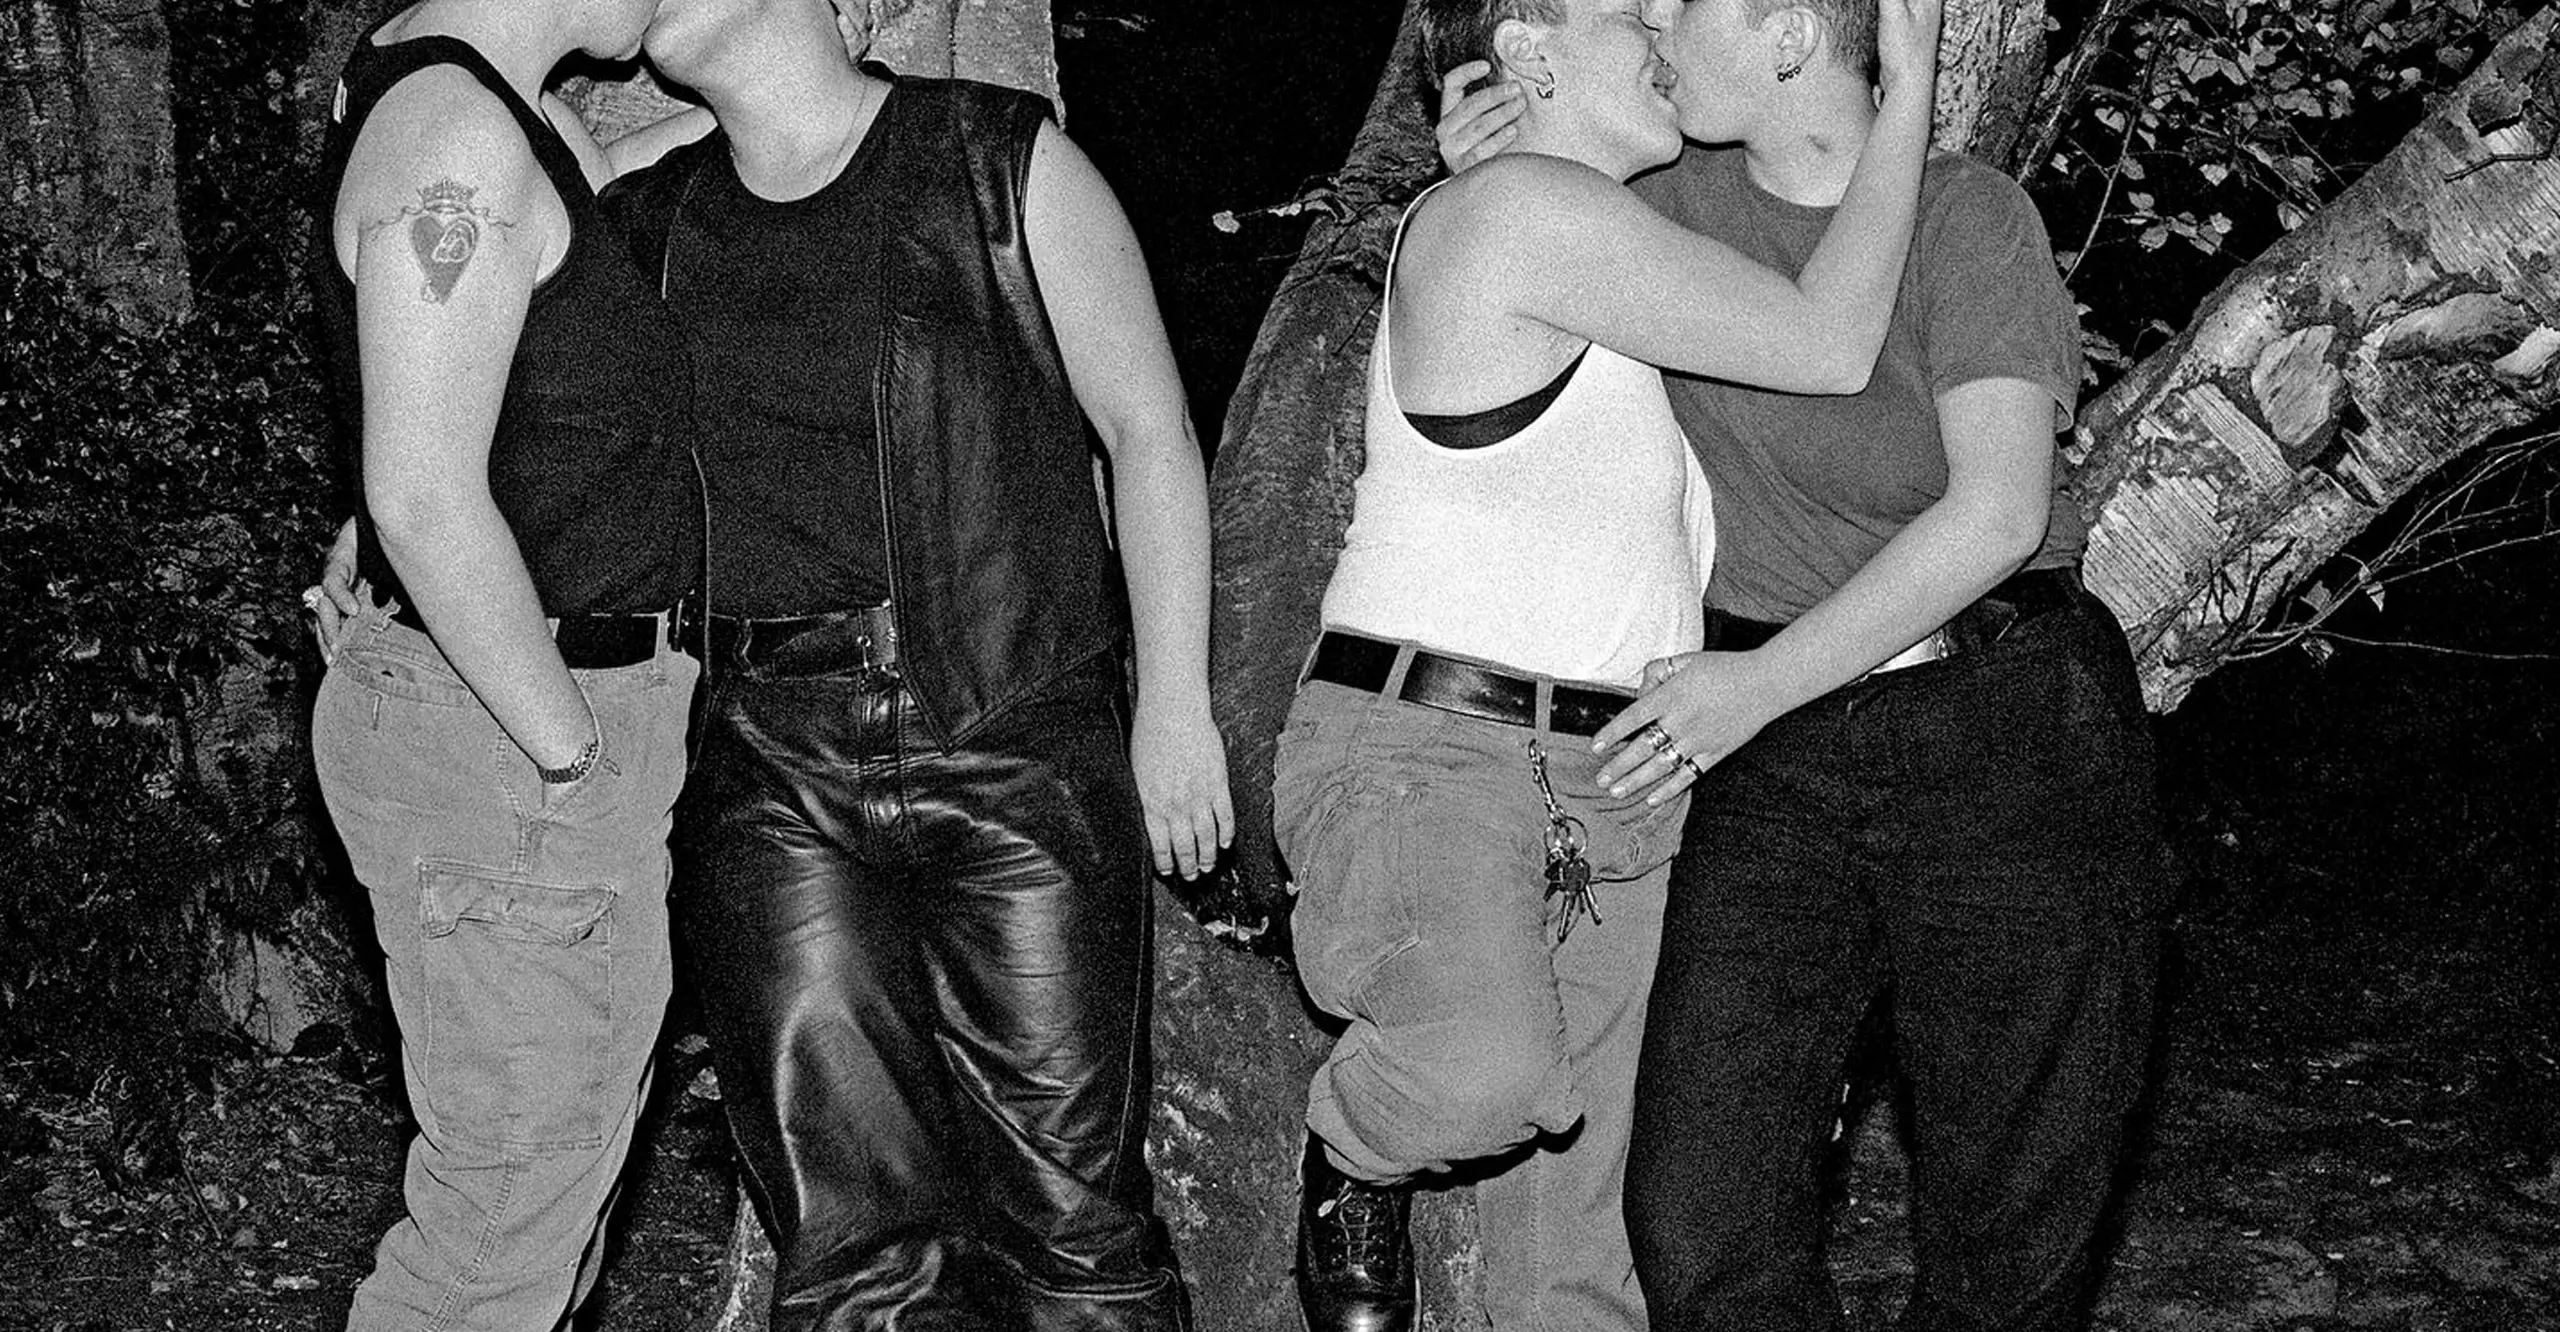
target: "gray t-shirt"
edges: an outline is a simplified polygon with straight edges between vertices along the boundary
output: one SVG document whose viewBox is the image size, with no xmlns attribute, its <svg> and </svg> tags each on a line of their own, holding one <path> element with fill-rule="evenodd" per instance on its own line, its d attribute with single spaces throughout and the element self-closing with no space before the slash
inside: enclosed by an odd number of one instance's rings
<svg viewBox="0 0 2560 1332">
<path fill-rule="evenodd" d="M 1672 405 L 1713 486 L 1719 550 L 1706 604 L 1744 619 L 1790 622 L 1834 591 L 1917 515 L 1943 496 L 1948 473 L 1935 402 L 1940 393 L 1983 378 L 2016 378 L 2043 386 L 2057 403 L 2057 429 L 2069 423 L 2082 368 L 2075 307 L 2060 282 L 2042 220 L 2014 180 L 1966 156 L 1939 153 L 1924 172 L 1919 219 L 1887 338 L 1867 389 L 1854 396 L 1795 395 L 1666 372 Z M 1751 183 L 1741 150 L 1690 148 L 1673 165 L 1633 182 L 1637 192 L 1670 218 L 1787 274 L 1797 273 L 1816 248 L 1836 209 L 1795 205 Z M 2052 513 L 2043 547 L 2026 568 L 2074 564 L 2087 535 L 2056 451 Z"/>
</svg>

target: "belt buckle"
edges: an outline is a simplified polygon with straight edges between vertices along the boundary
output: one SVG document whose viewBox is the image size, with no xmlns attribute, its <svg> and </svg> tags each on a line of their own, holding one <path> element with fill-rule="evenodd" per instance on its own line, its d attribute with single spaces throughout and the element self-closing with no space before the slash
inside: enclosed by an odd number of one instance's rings
<svg viewBox="0 0 2560 1332">
<path fill-rule="evenodd" d="M 893 604 L 884 603 L 863 611 L 866 642 L 864 650 L 866 666 L 875 673 L 896 675 L 899 661 L 897 633 Z"/>
<path fill-rule="evenodd" d="M 1943 659 L 1957 650 L 1947 628 L 1941 627 L 1868 671 L 1867 676 L 1875 676 Z"/>
</svg>

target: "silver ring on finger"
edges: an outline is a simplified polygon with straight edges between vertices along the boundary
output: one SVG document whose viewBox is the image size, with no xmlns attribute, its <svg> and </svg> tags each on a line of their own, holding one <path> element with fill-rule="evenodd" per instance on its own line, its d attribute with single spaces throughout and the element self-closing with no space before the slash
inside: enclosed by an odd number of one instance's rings
<svg viewBox="0 0 2560 1332">
<path fill-rule="evenodd" d="M 1636 733 L 1645 740 L 1656 754 L 1678 753 L 1676 744 L 1659 722 L 1649 722 Z"/>
</svg>

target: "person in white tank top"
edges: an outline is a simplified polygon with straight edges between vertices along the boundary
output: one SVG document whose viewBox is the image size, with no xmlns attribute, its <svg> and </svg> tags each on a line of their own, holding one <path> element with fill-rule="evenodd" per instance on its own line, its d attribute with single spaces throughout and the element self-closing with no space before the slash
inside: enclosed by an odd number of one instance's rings
<svg viewBox="0 0 2560 1332">
<path fill-rule="evenodd" d="M 1298 1295 L 1314 1332 L 1394 1332 L 1414 1326 L 1416 1278 L 1405 1222 L 1411 1183 L 1461 1166 L 1477 1176 L 1485 1313 L 1496 1329 L 1641 1329 L 1646 1321 L 1618 1208 L 1643 1007 L 1692 767 L 1657 728 L 1626 743 L 1651 755 L 1619 797 L 1602 790 L 1596 734 L 1626 705 L 1651 665 L 1699 645 L 1699 600 L 1714 540 L 1701 481 L 1653 365 L 1802 393 L 1857 392 L 1874 364 L 1896 293 L 1926 141 L 1939 0 L 1883 0 L 1884 98 L 1872 141 L 1827 240 L 1793 280 L 1661 218 L 1622 182 L 1677 155 L 1681 53 L 1659 45 L 1677 0 L 1423 0 L 1425 62 L 1438 71 L 1480 58 L 1533 94 L 1505 150 L 1414 200 L 1400 229 L 1372 353 L 1364 471 L 1307 670 L 1275 757 L 1274 828 L 1296 886 L 1292 951 L 1311 1000 L 1348 1025 L 1310 1089 L 1298 1237 Z"/>
</svg>

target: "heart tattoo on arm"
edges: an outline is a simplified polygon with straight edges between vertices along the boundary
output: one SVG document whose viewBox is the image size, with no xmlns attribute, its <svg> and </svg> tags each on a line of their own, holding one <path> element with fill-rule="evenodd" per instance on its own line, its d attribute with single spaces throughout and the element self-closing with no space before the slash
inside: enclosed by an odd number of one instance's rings
<svg viewBox="0 0 2560 1332">
<path fill-rule="evenodd" d="M 481 244 L 485 227 L 512 228 L 515 223 L 496 214 L 495 210 L 473 203 L 477 188 L 446 178 L 422 188 L 417 205 L 402 208 L 398 214 L 369 225 L 371 231 L 408 221 L 411 246 L 423 274 L 419 297 L 429 303 L 444 304 L 458 285 Z"/>
</svg>

